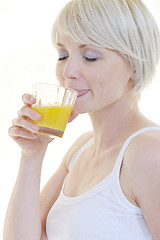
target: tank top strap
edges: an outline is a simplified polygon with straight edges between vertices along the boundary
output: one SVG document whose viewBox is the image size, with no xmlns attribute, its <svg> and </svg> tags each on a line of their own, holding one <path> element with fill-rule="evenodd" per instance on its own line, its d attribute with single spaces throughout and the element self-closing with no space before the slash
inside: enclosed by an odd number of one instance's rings
<svg viewBox="0 0 160 240">
<path fill-rule="evenodd" d="M 160 130 L 160 127 L 156 127 L 152 126 L 154 127 L 147 127 L 139 130 L 133 134 L 129 137 L 128 138 L 124 143 L 120 151 L 116 161 L 115 165 L 113 169 L 113 174 L 114 172 L 118 173 L 118 178 L 119 176 L 119 174 L 122 163 L 124 156 L 124 155 L 126 151 L 128 146 L 133 139 L 137 136 L 143 133 L 150 131 L 156 131 Z"/>
<path fill-rule="evenodd" d="M 93 137 L 90 139 L 83 145 L 82 146 L 73 156 L 70 161 L 69 166 L 69 171 L 70 171 L 73 165 L 83 152 L 93 143 L 94 139 Z"/>
<path fill-rule="evenodd" d="M 156 127 L 152 126 L 151 127 L 147 127 L 139 130 L 133 134 L 129 137 L 127 139 L 124 143 L 118 155 L 115 165 L 113 169 L 113 173 L 114 172 L 118 170 L 119 173 L 121 166 L 124 156 L 125 153 L 128 146 L 133 139 L 137 136 L 143 133 L 150 131 L 155 131 L 160 130 L 160 127 Z M 69 166 L 69 171 L 70 171 L 73 165 L 83 152 L 94 142 L 94 138 L 93 137 L 87 141 L 73 156 L 70 161 Z"/>
</svg>

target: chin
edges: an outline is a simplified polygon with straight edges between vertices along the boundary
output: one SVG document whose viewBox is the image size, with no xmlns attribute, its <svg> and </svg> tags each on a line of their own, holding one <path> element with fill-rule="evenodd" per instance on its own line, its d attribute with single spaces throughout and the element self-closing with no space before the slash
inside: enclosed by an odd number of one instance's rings
<svg viewBox="0 0 160 240">
<path fill-rule="evenodd" d="M 74 106 L 75 110 L 77 110 L 79 114 L 82 114 L 90 112 L 87 110 L 89 110 L 87 106 L 86 107 L 87 104 L 82 103 L 84 104 L 76 102 Z"/>
</svg>

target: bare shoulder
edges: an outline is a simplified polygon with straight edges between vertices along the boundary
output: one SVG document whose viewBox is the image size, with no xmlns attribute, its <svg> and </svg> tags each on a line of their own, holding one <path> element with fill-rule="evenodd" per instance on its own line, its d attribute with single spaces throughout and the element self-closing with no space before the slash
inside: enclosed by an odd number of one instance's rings
<svg viewBox="0 0 160 240">
<path fill-rule="evenodd" d="M 146 222 L 155 240 L 156 239 L 160 239 L 160 232 L 159 228 L 160 216 L 160 209 L 159 205 L 160 201 L 160 193 L 159 189 L 160 183 L 160 131 L 149 131 L 138 136 L 131 142 L 126 152 L 125 156 L 124 167 L 128 177 L 127 181 L 130 182 L 130 188 L 133 197 L 135 201 L 140 207 Z"/>
<path fill-rule="evenodd" d="M 134 173 L 138 177 L 147 178 L 147 176 L 150 181 L 150 177 L 155 174 L 155 171 L 160 171 L 160 131 L 150 131 L 139 135 L 135 137 L 129 145 L 126 151 L 124 165 L 126 161 L 126 166 L 128 166 L 128 170 Z"/>
<path fill-rule="evenodd" d="M 134 165 L 138 165 L 138 169 L 139 167 L 140 171 L 142 166 L 142 169 L 149 167 L 150 172 L 155 166 L 155 164 L 160 164 L 160 131 L 150 131 L 139 135 L 133 139 L 128 148 L 125 155 L 126 159 L 130 159 L 129 162 Z"/>
</svg>

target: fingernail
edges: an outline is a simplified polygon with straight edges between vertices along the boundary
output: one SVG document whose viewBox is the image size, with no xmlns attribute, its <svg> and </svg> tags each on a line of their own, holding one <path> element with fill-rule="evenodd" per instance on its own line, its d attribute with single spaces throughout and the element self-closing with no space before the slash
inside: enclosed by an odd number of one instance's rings
<svg viewBox="0 0 160 240">
<path fill-rule="evenodd" d="M 30 98 L 30 102 L 36 101 L 35 100 L 35 99 L 32 95 Z"/>
<path fill-rule="evenodd" d="M 35 113 L 34 117 L 35 117 L 36 120 L 40 120 L 41 119 L 41 115 L 39 113 Z"/>
</svg>

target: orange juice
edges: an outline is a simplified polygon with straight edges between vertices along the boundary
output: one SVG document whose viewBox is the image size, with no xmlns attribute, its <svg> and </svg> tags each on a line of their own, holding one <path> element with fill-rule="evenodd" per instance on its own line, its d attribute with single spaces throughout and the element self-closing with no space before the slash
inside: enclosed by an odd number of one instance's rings
<svg viewBox="0 0 160 240">
<path fill-rule="evenodd" d="M 62 137 L 67 123 L 72 110 L 73 106 L 65 105 L 67 106 L 59 106 L 51 105 L 49 106 L 45 105 L 39 106 L 41 105 L 35 105 L 31 107 L 40 114 L 41 114 L 41 120 L 37 121 L 32 121 L 39 126 L 40 126 L 40 128 L 39 132 L 45 134 L 54 135 L 60 137 Z"/>
</svg>

